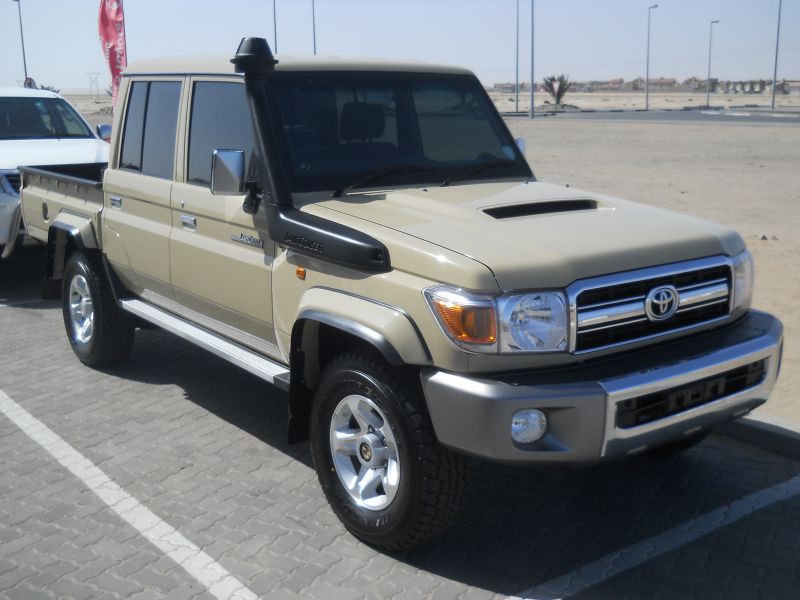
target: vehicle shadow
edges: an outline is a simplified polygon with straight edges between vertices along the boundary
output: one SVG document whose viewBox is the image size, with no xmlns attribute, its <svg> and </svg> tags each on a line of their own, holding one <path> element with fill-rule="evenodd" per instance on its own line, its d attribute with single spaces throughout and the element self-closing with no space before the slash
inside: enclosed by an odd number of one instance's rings
<svg viewBox="0 0 800 600">
<path fill-rule="evenodd" d="M 29 239 L 24 245 L 17 247 L 12 255 L 6 259 L 0 259 L 0 303 L 7 304 L 21 302 L 20 307 L 38 305 L 40 300 L 42 305 L 47 301 L 41 300 L 42 281 L 45 270 L 45 261 L 46 251 L 45 247 Z"/>
<path fill-rule="evenodd" d="M 669 530 L 714 509 L 800 474 L 800 464 L 769 455 L 729 440 L 713 436 L 699 446 L 676 457 L 641 457 L 618 463 L 580 468 L 557 467 L 517 468 L 471 460 L 463 516 L 449 533 L 412 553 L 393 557 L 416 569 L 504 595 L 512 595 L 566 573 L 603 556 Z M 311 467 L 308 444 L 289 445 L 286 441 L 287 395 L 217 358 L 163 331 L 140 331 L 130 360 L 109 372 L 117 376 L 147 383 L 180 385 L 186 398 L 279 451 Z M 725 555 L 724 567 L 717 572 L 706 568 L 713 558 L 681 566 L 681 577 L 698 578 L 719 589 L 730 586 L 730 570 L 759 559 L 765 548 L 739 536 L 736 561 Z M 635 597 L 650 597 L 672 581 L 666 576 L 654 589 Z M 795 546 L 786 557 L 800 566 L 800 547 Z M 639 586 L 657 585 L 646 579 Z M 786 577 L 786 573 L 776 572 L 771 577 Z M 675 570 L 675 560 L 664 564 Z"/>
</svg>

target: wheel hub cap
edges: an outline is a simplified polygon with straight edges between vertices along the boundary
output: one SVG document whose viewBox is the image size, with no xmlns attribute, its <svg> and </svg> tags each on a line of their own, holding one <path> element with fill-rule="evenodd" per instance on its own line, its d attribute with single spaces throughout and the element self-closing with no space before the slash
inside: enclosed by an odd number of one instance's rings
<svg viewBox="0 0 800 600">
<path fill-rule="evenodd" d="M 343 399 L 336 407 L 331 418 L 330 433 L 331 452 L 336 473 L 344 488 L 358 507 L 370 510 L 383 510 L 395 499 L 400 481 L 400 462 L 396 439 L 383 411 L 370 399 L 361 395 L 352 395 Z"/>
<path fill-rule="evenodd" d="M 93 325 L 94 317 L 93 304 L 88 283 L 83 275 L 78 274 L 73 277 L 70 283 L 68 303 L 69 301 L 69 318 L 74 337 L 78 341 L 82 343 L 86 343 L 90 341 L 93 333 Z"/>
<path fill-rule="evenodd" d="M 364 463 L 369 463 L 371 459 L 372 455 L 372 451 L 370 447 L 366 443 L 362 443 L 359 449 L 361 458 Z"/>
</svg>

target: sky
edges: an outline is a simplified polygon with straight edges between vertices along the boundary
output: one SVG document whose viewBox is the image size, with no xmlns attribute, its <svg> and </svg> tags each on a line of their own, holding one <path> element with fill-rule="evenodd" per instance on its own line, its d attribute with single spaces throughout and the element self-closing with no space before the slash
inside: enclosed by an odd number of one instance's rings
<svg viewBox="0 0 800 600">
<path fill-rule="evenodd" d="M 516 0 L 316 0 L 317 46 L 320 55 L 396 58 L 461 65 L 473 69 L 485 85 L 515 79 Z M 714 26 L 712 76 L 721 79 L 772 79 L 777 24 L 778 0 L 657 0 L 659 7 L 652 11 L 651 44 L 651 77 L 706 78 L 709 24 L 715 18 L 721 22 Z M 644 77 L 648 8 L 654 0 L 534 0 L 535 78 L 563 73 L 578 81 Z M 124 0 L 128 61 L 165 56 L 222 54 L 232 56 L 241 36 L 265 36 L 273 46 L 273 0 Z M 96 31 L 99 0 L 21 0 L 28 73 L 41 85 L 50 85 L 67 92 L 81 92 L 89 88 L 89 73 L 98 73 L 101 92 L 111 83 Z M 304 55 L 312 53 L 311 0 L 277 0 L 278 54 Z M 16 1 L 0 0 L 0 85 L 16 85 L 24 78 Z M 778 78 L 800 79 L 800 0 L 783 0 Z M 519 0 L 519 81 L 530 81 L 531 29 L 531 0 Z"/>
</svg>

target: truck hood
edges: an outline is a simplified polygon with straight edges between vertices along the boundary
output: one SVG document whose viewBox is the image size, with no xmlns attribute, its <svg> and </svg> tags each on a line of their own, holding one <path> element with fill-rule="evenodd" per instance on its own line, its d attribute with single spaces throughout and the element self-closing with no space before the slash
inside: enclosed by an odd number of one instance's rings
<svg viewBox="0 0 800 600">
<path fill-rule="evenodd" d="M 61 139 L 2 140 L 0 140 L 0 170 L 14 170 L 19 166 L 37 166 L 102 162 L 107 162 L 109 146 L 106 142 L 95 138 L 75 139 Z"/>
<path fill-rule="evenodd" d="M 540 182 L 489 183 L 350 194 L 342 198 L 313 202 L 317 206 L 349 215 L 377 225 L 390 228 L 472 258 L 490 269 L 502 290 L 564 287 L 578 279 L 721 254 L 733 255 L 745 248 L 738 233 L 724 227 L 692 217 L 632 202 Z M 394 264 L 396 268 L 414 272 L 413 265 Z M 448 282 L 447 273 L 443 271 L 438 279 Z"/>
</svg>

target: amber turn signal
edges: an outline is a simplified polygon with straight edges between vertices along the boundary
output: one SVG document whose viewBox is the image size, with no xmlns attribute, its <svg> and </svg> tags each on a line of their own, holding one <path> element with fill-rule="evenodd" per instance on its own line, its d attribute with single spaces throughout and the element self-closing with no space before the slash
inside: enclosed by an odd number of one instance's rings
<svg viewBox="0 0 800 600">
<path fill-rule="evenodd" d="M 494 308 L 485 306 L 461 306 L 440 298 L 434 299 L 434 305 L 442 323 L 453 337 L 464 342 L 482 344 L 492 344 L 496 342 L 497 336 L 497 328 Z"/>
<path fill-rule="evenodd" d="M 301 280 L 305 280 L 306 276 L 306 269 L 301 267 L 296 267 L 296 274 L 297 278 Z"/>
</svg>

